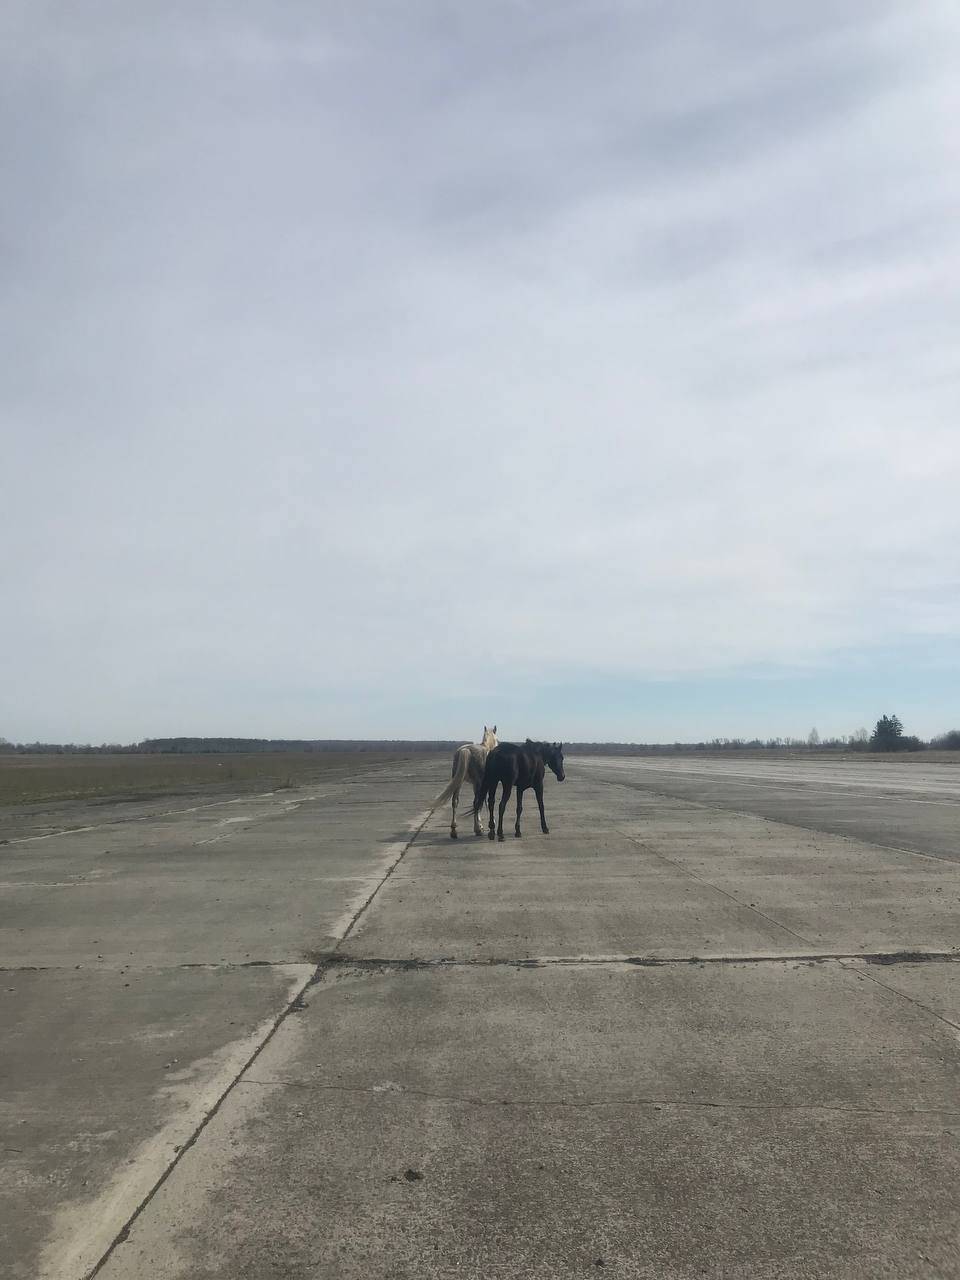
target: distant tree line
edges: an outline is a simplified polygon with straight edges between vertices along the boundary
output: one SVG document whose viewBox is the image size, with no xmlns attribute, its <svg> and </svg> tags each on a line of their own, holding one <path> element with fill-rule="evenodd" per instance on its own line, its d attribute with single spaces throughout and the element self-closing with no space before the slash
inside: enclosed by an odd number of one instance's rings
<svg viewBox="0 0 960 1280">
<path fill-rule="evenodd" d="M 430 740 L 426 741 L 408 740 L 355 740 L 351 739 L 285 740 L 233 738 L 204 738 L 182 737 L 143 740 L 135 749 L 144 753 L 215 754 L 277 752 L 302 753 L 327 752 L 368 752 L 451 751 L 462 744 L 458 741 Z"/>
<path fill-rule="evenodd" d="M 952 730 L 926 743 L 917 737 L 903 734 L 903 727 L 898 717 L 884 715 L 878 721 L 872 733 L 863 727 L 848 735 L 822 738 L 815 726 L 805 738 L 785 736 L 747 739 L 743 738 L 716 737 L 708 741 L 661 743 L 582 742 L 564 743 L 565 749 L 572 753 L 603 755 L 627 755 L 686 754 L 749 751 L 780 751 L 822 753 L 917 751 L 930 748 L 940 750 L 960 750 L 960 730 Z"/>
<path fill-rule="evenodd" d="M 935 750 L 960 750 L 960 729 L 953 729 L 926 742 L 915 736 L 905 734 L 898 716 L 882 715 L 871 733 L 863 727 L 844 737 L 822 738 L 815 727 L 805 738 L 777 737 L 752 739 L 717 737 L 708 741 L 662 743 L 568 742 L 563 745 L 569 753 L 598 755 L 683 754 L 748 751 L 786 751 L 819 754 L 870 751 L 883 752 Z M 318 739 L 314 740 L 208 737 L 149 738 L 134 744 L 106 744 L 14 743 L 0 737 L 0 754 L 119 754 L 142 755 L 165 754 L 223 754 L 357 752 L 451 752 L 461 743 L 457 740 Z"/>
<path fill-rule="evenodd" d="M 302 740 L 202 737 L 150 738 L 134 744 L 106 743 L 102 744 L 14 743 L 0 738 L 0 753 L 33 754 L 117 754 L 140 755 L 167 754 L 211 754 L 397 752 L 451 751 L 462 744 L 458 741 L 432 740 Z"/>
</svg>

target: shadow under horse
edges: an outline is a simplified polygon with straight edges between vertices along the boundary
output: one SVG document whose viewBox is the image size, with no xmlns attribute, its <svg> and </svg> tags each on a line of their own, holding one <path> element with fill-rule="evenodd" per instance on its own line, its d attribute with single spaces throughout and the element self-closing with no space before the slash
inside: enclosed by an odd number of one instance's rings
<svg viewBox="0 0 960 1280">
<path fill-rule="evenodd" d="M 543 789 L 545 770 L 548 766 L 561 783 L 564 779 L 562 743 L 542 743 L 527 739 L 524 744 L 500 743 L 486 758 L 483 777 L 474 808 L 479 811 L 486 801 L 489 811 L 489 839 L 494 840 L 494 802 L 498 784 L 502 786 L 496 835 L 500 842 L 504 840 L 503 817 L 512 789 L 517 788 L 517 802 L 515 837 L 521 838 L 520 822 L 524 790 L 532 787 L 537 798 L 543 834 L 549 834 L 544 810 Z"/>
</svg>

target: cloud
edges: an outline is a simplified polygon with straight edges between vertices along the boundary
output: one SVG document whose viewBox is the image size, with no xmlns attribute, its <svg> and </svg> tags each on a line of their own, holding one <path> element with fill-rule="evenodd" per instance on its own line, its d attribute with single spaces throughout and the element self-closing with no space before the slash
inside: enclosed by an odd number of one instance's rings
<svg viewBox="0 0 960 1280">
<path fill-rule="evenodd" d="M 811 5 L 800 11 L 655 3 L 410 9 L 235 6 L 7 6 L 2 144 L 12 178 L 0 232 L 5 482 L 4 659 L 17 678 L 0 711 L 5 736 L 123 737 L 190 727 L 192 731 L 452 733 L 474 689 L 509 703 L 540 681 L 562 711 L 585 681 L 677 681 L 676 723 L 688 723 L 689 681 L 826 670 L 906 644 L 917 661 L 960 637 L 957 397 L 956 58 L 960 24 L 949 5 Z M 757 732 L 780 732 L 765 694 Z"/>
</svg>

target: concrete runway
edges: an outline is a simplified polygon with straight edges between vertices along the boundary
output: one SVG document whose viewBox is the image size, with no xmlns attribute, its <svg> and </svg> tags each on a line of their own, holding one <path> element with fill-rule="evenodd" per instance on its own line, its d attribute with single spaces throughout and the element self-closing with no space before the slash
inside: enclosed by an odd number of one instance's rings
<svg viewBox="0 0 960 1280">
<path fill-rule="evenodd" d="M 539 833 L 535 803 L 525 808 L 523 841 L 448 840 L 448 810 L 428 813 L 448 767 L 436 759 L 372 768 L 347 781 L 171 812 L 123 809 L 116 824 L 32 840 L 26 828 L 0 850 L 0 1148 L 0 1276 L 260 1280 L 270 1277 L 550 1277 L 606 1274 L 645 1278 L 956 1277 L 960 1269 L 960 772 L 952 766 L 569 758 L 567 783 L 547 782 L 548 838 Z"/>
</svg>

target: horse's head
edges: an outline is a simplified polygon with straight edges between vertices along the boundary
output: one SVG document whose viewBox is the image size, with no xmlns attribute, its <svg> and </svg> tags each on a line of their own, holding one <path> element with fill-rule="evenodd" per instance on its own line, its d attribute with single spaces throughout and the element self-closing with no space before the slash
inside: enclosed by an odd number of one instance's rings
<svg viewBox="0 0 960 1280">
<path fill-rule="evenodd" d="M 484 725 L 482 741 L 483 748 L 489 751 L 498 745 L 497 730 L 496 724 L 491 729 Z"/>
<path fill-rule="evenodd" d="M 543 758 L 545 763 L 555 775 L 558 781 L 562 782 L 565 778 L 563 759 L 562 743 L 555 743 L 551 744 L 544 744 Z"/>
</svg>

